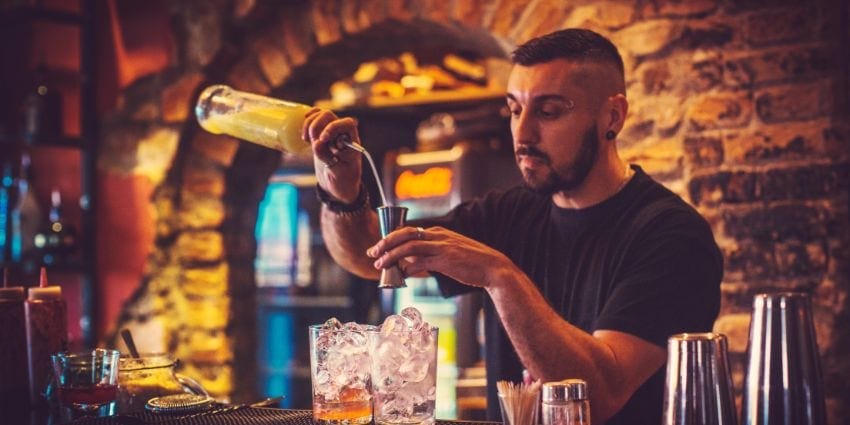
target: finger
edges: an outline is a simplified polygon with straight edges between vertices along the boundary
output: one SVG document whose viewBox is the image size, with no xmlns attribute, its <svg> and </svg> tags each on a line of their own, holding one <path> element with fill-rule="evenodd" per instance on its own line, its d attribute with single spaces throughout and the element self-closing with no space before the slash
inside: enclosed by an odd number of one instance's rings
<svg viewBox="0 0 850 425">
<path fill-rule="evenodd" d="M 313 108 L 305 114 L 305 119 L 301 129 L 301 136 L 302 140 L 310 142 L 309 134 L 309 130 L 310 126 L 316 118 L 321 110 L 317 108 Z"/>
<path fill-rule="evenodd" d="M 435 257 L 429 257 L 420 256 L 416 257 L 408 257 L 401 261 L 406 263 L 403 270 L 409 276 L 427 276 L 428 273 L 434 270 L 436 265 L 433 259 Z"/>
<path fill-rule="evenodd" d="M 408 242 L 389 249 L 383 252 L 381 256 L 377 258 L 373 265 L 377 269 L 381 269 L 389 267 L 395 264 L 400 260 L 407 257 L 420 257 L 433 255 L 432 243 L 420 241 L 415 242 Z"/>
<path fill-rule="evenodd" d="M 347 135 L 351 143 L 357 143 L 357 138 L 356 121 L 351 118 L 344 118 L 335 120 L 326 125 L 319 137 L 320 140 L 328 144 L 331 150 L 335 155 L 338 152 L 347 150 L 344 145 L 337 145 L 337 142 L 342 135 Z"/>
<path fill-rule="evenodd" d="M 308 128 L 308 133 L 309 141 L 314 142 L 321 141 L 320 137 L 326 126 L 332 122 L 337 118 L 334 114 L 328 111 L 320 111 L 311 122 Z"/>
<path fill-rule="evenodd" d="M 366 254 L 372 258 L 377 258 L 383 255 L 384 252 L 393 248 L 405 242 L 412 241 L 423 241 L 429 236 L 425 234 L 426 230 L 420 227 L 412 227 L 406 226 L 392 232 L 371 247 L 367 249 Z"/>
</svg>

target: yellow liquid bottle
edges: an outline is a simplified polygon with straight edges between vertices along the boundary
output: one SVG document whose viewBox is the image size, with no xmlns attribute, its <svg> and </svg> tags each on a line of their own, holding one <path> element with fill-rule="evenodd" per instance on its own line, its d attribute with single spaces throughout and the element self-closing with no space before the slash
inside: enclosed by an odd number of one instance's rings
<svg viewBox="0 0 850 425">
<path fill-rule="evenodd" d="M 196 118 L 203 129 L 214 134 L 225 134 L 270 148 L 293 154 L 301 155 L 310 153 L 310 144 L 302 139 L 301 132 L 306 113 L 310 110 L 310 106 L 235 90 L 225 85 L 214 85 L 205 89 L 199 97 L 195 109 Z"/>
</svg>

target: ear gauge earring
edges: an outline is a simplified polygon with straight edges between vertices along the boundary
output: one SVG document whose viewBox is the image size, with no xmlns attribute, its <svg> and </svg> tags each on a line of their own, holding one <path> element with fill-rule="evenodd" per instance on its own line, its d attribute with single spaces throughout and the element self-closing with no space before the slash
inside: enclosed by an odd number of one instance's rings
<svg viewBox="0 0 850 425">
<path fill-rule="evenodd" d="M 612 140 L 616 137 L 616 133 L 612 130 L 610 130 L 605 133 L 605 136 L 607 140 Z"/>
</svg>

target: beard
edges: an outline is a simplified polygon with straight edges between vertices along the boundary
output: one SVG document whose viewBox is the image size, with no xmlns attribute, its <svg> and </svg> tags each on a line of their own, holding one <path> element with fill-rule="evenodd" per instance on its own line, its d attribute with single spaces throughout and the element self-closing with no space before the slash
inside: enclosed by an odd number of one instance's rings
<svg viewBox="0 0 850 425">
<path fill-rule="evenodd" d="M 526 186 L 532 190 L 542 195 L 549 196 L 562 191 L 570 191 L 576 189 L 585 181 L 597 158 L 600 141 L 592 125 L 582 134 L 581 144 L 574 160 L 563 169 L 557 170 L 552 167 L 549 155 L 532 145 L 520 146 L 515 153 L 518 166 L 520 162 L 520 155 L 538 158 L 546 166 L 538 170 L 531 170 L 520 168 Z"/>
</svg>

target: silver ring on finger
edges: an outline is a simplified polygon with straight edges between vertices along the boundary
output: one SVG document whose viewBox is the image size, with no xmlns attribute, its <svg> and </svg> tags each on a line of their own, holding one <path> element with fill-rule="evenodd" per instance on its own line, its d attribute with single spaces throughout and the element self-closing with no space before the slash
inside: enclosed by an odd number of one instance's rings
<svg viewBox="0 0 850 425">
<path fill-rule="evenodd" d="M 425 240 L 425 235 L 424 233 L 425 231 L 426 230 L 421 227 L 416 227 L 416 236 L 417 240 Z"/>
<path fill-rule="evenodd" d="M 332 156 L 328 161 L 324 163 L 325 168 L 331 168 L 335 166 L 340 163 L 340 158 L 337 156 Z"/>
</svg>

